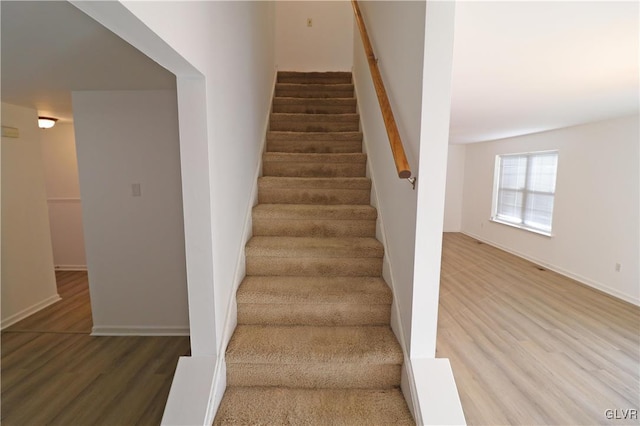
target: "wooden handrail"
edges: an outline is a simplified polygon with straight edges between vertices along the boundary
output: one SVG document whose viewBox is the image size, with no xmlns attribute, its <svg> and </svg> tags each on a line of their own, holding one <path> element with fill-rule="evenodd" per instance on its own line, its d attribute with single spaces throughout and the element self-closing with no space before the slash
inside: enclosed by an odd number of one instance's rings
<svg viewBox="0 0 640 426">
<path fill-rule="evenodd" d="M 411 177 L 411 172 L 393 113 L 382 78 L 377 62 L 357 0 L 351 1 L 369 65 L 370 71 L 387 132 L 390 145 L 399 178 L 408 179 Z"/>
</svg>

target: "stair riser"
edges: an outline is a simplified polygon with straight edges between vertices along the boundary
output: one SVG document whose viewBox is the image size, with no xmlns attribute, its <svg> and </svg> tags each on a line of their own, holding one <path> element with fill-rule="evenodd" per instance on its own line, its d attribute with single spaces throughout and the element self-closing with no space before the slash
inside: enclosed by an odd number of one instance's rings
<svg viewBox="0 0 640 426">
<path fill-rule="evenodd" d="M 318 114 L 347 114 L 356 113 L 356 109 L 355 105 L 321 105 L 315 106 L 302 104 L 298 105 L 294 104 L 276 104 L 275 101 L 271 112 L 278 113 L 295 113 Z"/>
<path fill-rule="evenodd" d="M 246 256 L 246 274 L 250 276 L 275 276 L 279 275 L 290 276 L 366 276 L 379 277 L 382 272 L 382 259 L 378 258 L 297 258 L 292 257 L 286 258 L 280 258 L 256 256 Z"/>
<path fill-rule="evenodd" d="M 292 206 L 288 205 L 263 205 L 255 206 L 252 212 L 252 216 L 254 220 L 273 220 L 286 219 L 295 221 L 298 220 L 316 220 L 339 221 L 355 221 L 359 220 L 368 221 L 375 221 L 377 218 L 377 210 L 371 206 L 325 206 L 321 207 L 305 205 Z"/>
<path fill-rule="evenodd" d="M 276 121 L 272 120 L 270 124 L 270 130 L 275 131 L 302 132 L 351 132 L 359 130 L 359 122 L 334 122 L 330 121 L 322 122 L 309 122 L 281 121 Z"/>
<path fill-rule="evenodd" d="M 353 141 L 362 142 L 363 136 L 361 132 L 339 133 L 332 133 L 320 134 L 314 133 L 310 134 L 304 133 L 278 132 L 269 131 L 267 134 L 267 141 L 342 141 Z"/>
<path fill-rule="evenodd" d="M 368 205 L 370 202 L 370 189 L 320 189 L 276 188 L 271 187 L 266 188 L 259 184 L 259 203 L 298 204 L 327 204 L 331 205 L 346 204 Z"/>
<path fill-rule="evenodd" d="M 366 164 L 361 162 L 359 163 L 307 163 L 285 162 L 275 162 L 265 161 L 263 164 L 263 176 L 291 177 L 366 177 Z"/>
<path fill-rule="evenodd" d="M 385 325 L 389 323 L 390 313 L 390 305 L 340 304 L 242 304 L 238 305 L 238 323 L 254 325 L 298 325 L 321 326 L 352 326 Z"/>
<path fill-rule="evenodd" d="M 353 364 L 328 364 L 318 363 L 282 365 L 278 364 L 243 364 L 227 363 L 227 386 L 272 386 L 296 388 L 353 388 L 366 389 L 373 388 L 386 389 L 396 387 L 400 385 L 401 366 L 394 364 L 369 364 L 365 363 Z"/>
<path fill-rule="evenodd" d="M 303 98 L 320 98 L 324 99 L 333 98 L 353 98 L 354 94 L 353 89 L 347 90 L 335 90 L 327 88 L 325 89 L 319 89 L 281 88 L 276 88 L 275 96 L 280 97 Z"/>
<path fill-rule="evenodd" d="M 352 426 L 373 425 L 416 426 L 400 388 L 386 389 L 295 389 L 280 387 L 229 387 L 216 415 L 214 426 L 245 425 L 333 425 Z"/>
<path fill-rule="evenodd" d="M 375 237 L 376 233 L 376 224 L 375 220 L 304 220 L 279 219 L 253 219 L 253 235 L 258 236 L 288 236 L 311 237 Z"/>
<path fill-rule="evenodd" d="M 311 124 L 318 123 L 359 123 L 359 115 L 355 113 L 347 114 L 315 114 L 293 113 L 272 113 L 270 116 L 271 123 L 284 122 L 298 122 Z"/>
<path fill-rule="evenodd" d="M 317 73 L 313 74 L 307 73 L 288 73 L 279 73 L 277 79 L 277 83 L 296 84 L 352 84 L 350 73 Z"/>
<path fill-rule="evenodd" d="M 277 111 L 281 109 L 292 109 L 291 113 L 296 113 L 305 112 L 318 114 L 322 114 L 321 110 L 325 109 L 327 114 L 335 114 L 356 113 L 356 102 L 355 98 L 314 99 L 308 98 L 297 98 L 275 97 L 273 101 L 273 105 L 272 112 L 277 113 L 284 113 L 287 111 Z"/>
<path fill-rule="evenodd" d="M 267 151 L 270 152 L 307 153 L 357 153 L 362 152 L 362 141 L 315 141 L 293 140 L 275 140 L 273 141 L 267 141 Z"/>
</svg>

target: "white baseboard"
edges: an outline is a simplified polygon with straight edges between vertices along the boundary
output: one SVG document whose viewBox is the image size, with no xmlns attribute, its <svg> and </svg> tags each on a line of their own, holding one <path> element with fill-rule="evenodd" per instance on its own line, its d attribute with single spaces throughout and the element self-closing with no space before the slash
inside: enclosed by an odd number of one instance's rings
<svg viewBox="0 0 640 426">
<path fill-rule="evenodd" d="M 225 357 L 221 355 L 218 360 L 215 371 L 212 386 L 212 395 L 207 408 L 207 414 L 204 425 L 212 425 L 214 421 L 223 396 L 226 389 L 227 382 L 226 381 L 226 366 Z"/>
<path fill-rule="evenodd" d="M 213 422 L 207 420 L 207 411 L 208 403 L 214 393 L 213 382 L 214 371 L 217 363 L 215 357 L 190 357 L 184 356 L 179 359 L 162 419 L 161 425 L 209 425 Z"/>
<path fill-rule="evenodd" d="M 57 265 L 54 267 L 55 271 L 87 271 L 88 269 L 86 265 Z"/>
<path fill-rule="evenodd" d="M 603 284 L 579 275 L 555 265 L 549 263 L 523 253 L 470 232 L 466 232 L 462 231 L 461 233 L 514 255 L 520 257 L 545 268 L 569 278 L 582 284 L 634 305 L 640 306 L 640 298 L 636 298 L 620 292 Z"/>
<path fill-rule="evenodd" d="M 467 425 L 454 377 L 449 360 L 445 358 L 428 358 L 426 359 L 413 359 L 411 363 L 416 384 L 420 415 L 415 417 L 418 425 Z"/>
<path fill-rule="evenodd" d="M 5 328 L 9 327 L 14 324 L 55 303 L 62 299 L 57 292 L 56 294 L 49 297 L 29 307 L 24 309 L 19 312 L 1 320 L 0 329 L 4 330 Z"/>
<path fill-rule="evenodd" d="M 189 327 L 179 326 L 93 326 L 91 334 L 93 336 L 190 336 L 190 331 Z"/>
</svg>

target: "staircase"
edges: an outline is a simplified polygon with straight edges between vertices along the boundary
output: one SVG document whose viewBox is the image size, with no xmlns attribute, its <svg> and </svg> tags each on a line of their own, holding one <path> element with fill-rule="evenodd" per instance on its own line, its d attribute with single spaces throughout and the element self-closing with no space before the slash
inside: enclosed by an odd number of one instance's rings
<svg viewBox="0 0 640 426">
<path fill-rule="evenodd" d="M 263 177 L 259 178 L 259 203 L 253 210 L 253 236 L 246 246 L 246 276 L 237 293 L 238 325 L 226 351 L 227 387 L 214 424 L 289 424 L 348 425 L 415 424 L 399 387 L 403 353 L 389 326 L 392 293 L 381 277 L 383 246 L 375 237 L 377 211 L 369 205 L 371 182 L 365 175 L 366 157 L 362 152 L 362 140 L 350 72 L 321 73 L 279 72 L 263 163 Z"/>
</svg>

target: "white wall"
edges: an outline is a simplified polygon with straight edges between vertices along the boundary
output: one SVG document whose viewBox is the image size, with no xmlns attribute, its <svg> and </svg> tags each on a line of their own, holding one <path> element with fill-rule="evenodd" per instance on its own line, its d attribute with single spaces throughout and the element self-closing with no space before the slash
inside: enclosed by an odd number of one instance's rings
<svg viewBox="0 0 640 426">
<path fill-rule="evenodd" d="M 63 270 L 81 270 L 86 269 L 86 263 L 78 171 L 74 129 L 72 123 L 59 123 L 52 128 L 41 132 L 41 141 L 45 180 L 54 262 L 56 269 Z"/>
<path fill-rule="evenodd" d="M 421 122 L 420 149 L 420 180 L 417 190 L 418 194 L 413 295 L 413 307 L 411 330 L 411 359 L 426 358 L 435 358 L 438 315 L 443 226 L 449 133 L 449 126 L 451 111 L 451 88 L 455 15 L 455 2 L 428 2 L 426 10 Z"/>
<path fill-rule="evenodd" d="M 460 232 L 462 225 L 463 193 L 464 185 L 464 171 L 465 163 L 466 145 L 457 144 L 450 144 L 448 148 L 446 186 L 444 219 L 443 232 Z"/>
<path fill-rule="evenodd" d="M 72 93 L 88 269 L 95 334 L 127 333 L 136 334 L 188 334 L 188 314 L 186 280 L 176 92 L 169 90 L 153 91 L 85 91 Z M 133 196 L 131 184 L 141 184 L 141 197 Z"/>
<path fill-rule="evenodd" d="M 638 117 L 621 118 L 497 141 L 467 145 L 466 151 L 464 185 L 463 232 L 534 261 L 540 264 L 636 304 L 640 304 L 640 271 L 639 143 L 640 139 Z M 553 237 L 550 238 L 507 226 L 490 222 L 495 156 L 499 154 L 546 150 L 559 149 L 559 160 L 553 222 Z M 615 263 L 621 263 L 621 272 L 615 272 Z"/>
<path fill-rule="evenodd" d="M 368 161 L 369 173 L 373 182 L 372 202 L 378 209 L 380 219 L 377 235 L 385 244 L 384 278 L 393 288 L 392 326 L 405 352 L 402 388 L 419 425 L 433 413 L 421 413 L 417 390 L 423 376 L 412 373 L 412 360 L 420 358 L 435 358 L 442 233 L 444 209 L 451 89 L 451 72 L 455 5 L 449 2 L 360 2 L 361 10 L 374 49 L 412 172 L 418 179 L 416 191 L 407 181 L 398 179 L 359 33 L 354 34 L 354 76 Z"/>
<path fill-rule="evenodd" d="M 394 317 L 399 315 L 402 325 L 402 331 L 395 326 L 396 333 L 408 345 L 410 340 L 413 288 L 414 244 L 415 238 L 417 193 L 406 180 L 399 180 L 391 153 L 387 136 L 358 29 L 354 33 L 354 75 L 369 170 L 374 186 L 373 205 L 378 208 L 379 216 L 384 228 L 378 232 L 378 238 L 386 243 L 385 279 L 393 286 L 396 303 Z M 424 2 L 361 2 L 360 6 L 371 40 L 375 54 L 380 58 L 379 64 L 413 175 L 419 175 L 418 160 L 420 135 L 422 74 L 425 10 Z"/>
<path fill-rule="evenodd" d="M 71 1 L 74 5 L 87 13 L 177 76 L 185 230 L 192 356 L 217 358 L 211 403 L 204 408 L 211 422 L 225 386 L 224 350 L 235 324 L 235 291 L 244 276 L 244 246 L 250 235 L 251 208 L 256 201 L 257 179 L 268 120 L 275 75 L 274 30 L 274 3 L 267 2 L 95 2 Z"/>
<path fill-rule="evenodd" d="M 276 1 L 275 11 L 276 27 L 275 40 L 276 64 L 279 70 L 305 71 L 350 71 L 353 64 L 353 11 L 349 1 L 342 0 L 338 1 Z M 307 18 L 312 18 L 312 27 L 307 27 Z"/>
<path fill-rule="evenodd" d="M 274 51 L 274 5 L 269 2 L 177 2 L 173 3 L 125 2 L 126 6 L 140 19 L 203 74 L 206 80 L 206 103 L 208 138 L 208 155 L 211 190 L 215 321 L 218 348 L 226 347 L 228 315 L 235 302 L 235 290 L 244 276 L 244 246 L 248 237 L 247 219 L 250 219 L 250 210 L 255 201 L 256 173 L 261 162 L 262 144 L 265 138 L 275 72 Z"/>
<path fill-rule="evenodd" d="M 40 139 L 41 131 L 37 126 L 37 114 L 35 110 L 2 103 L 2 126 L 18 128 L 20 138 L 2 137 L 1 154 L 1 297 L 1 327 L 4 328 L 58 300 L 48 219 Z"/>
</svg>

